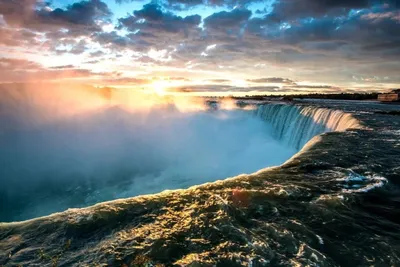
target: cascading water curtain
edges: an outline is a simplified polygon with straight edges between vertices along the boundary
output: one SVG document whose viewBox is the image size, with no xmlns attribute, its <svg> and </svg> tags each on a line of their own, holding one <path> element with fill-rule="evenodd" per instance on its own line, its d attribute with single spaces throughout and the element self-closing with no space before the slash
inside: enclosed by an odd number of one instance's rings
<svg viewBox="0 0 400 267">
<path fill-rule="evenodd" d="M 359 122 L 349 114 L 345 113 L 341 111 L 315 107 L 307 107 L 283 104 L 268 104 L 264 105 L 260 105 L 256 111 L 256 115 L 271 125 L 273 129 L 275 138 L 281 140 L 291 147 L 293 147 L 299 150 L 313 137 L 326 132 L 337 131 L 344 131 L 350 128 L 360 128 Z"/>
</svg>

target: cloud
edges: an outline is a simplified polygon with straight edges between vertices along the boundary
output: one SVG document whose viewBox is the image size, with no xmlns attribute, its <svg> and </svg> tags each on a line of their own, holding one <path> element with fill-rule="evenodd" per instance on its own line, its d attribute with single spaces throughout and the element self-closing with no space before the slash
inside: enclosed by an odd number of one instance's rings
<svg viewBox="0 0 400 267">
<path fill-rule="evenodd" d="M 129 37 L 121 36 L 115 31 L 111 31 L 113 32 L 97 32 L 92 35 L 95 41 L 99 42 L 101 44 L 105 47 L 111 46 L 122 47 L 126 47 L 133 42 L 131 40 Z M 94 56 L 100 55 L 104 52 L 99 51 L 98 50 Z"/>
<path fill-rule="evenodd" d="M 22 0 L 16 1 L 0 0 L 0 13 L 5 21 L 9 25 L 16 25 L 14 24 L 20 25 L 25 23 L 29 19 L 33 16 L 34 10 L 39 5 L 37 0 Z M 44 8 L 43 4 L 41 7 Z"/>
<path fill-rule="evenodd" d="M 0 82 L 25 82 L 48 81 L 56 80 L 61 79 L 67 79 L 88 78 L 96 76 L 101 76 L 105 73 L 95 73 L 89 70 L 85 69 L 73 68 L 68 68 L 74 66 L 63 66 L 55 67 L 47 69 L 41 65 L 37 63 L 30 61 L 18 59 L 0 58 Z"/>
<path fill-rule="evenodd" d="M 301 84 L 303 85 L 299 85 L 287 86 L 283 87 L 284 90 L 291 92 L 305 93 L 316 92 L 316 90 L 320 93 L 322 89 L 324 93 L 337 93 L 346 92 L 350 89 L 342 88 L 337 86 L 323 85 L 315 85 Z"/>
<path fill-rule="evenodd" d="M 61 65 L 63 66 L 58 66 L 50 67 L 50 69 L 72 69 L 76 67 L 73 65 Z"/>
<path fill-rule="evenodd" d="M 154 30 L 157 31 L 173 33 L 184 32 L 182 33 L 188 34 L 188 30 L 192 28 L 196 27 L 200 24 L 201 18 L 199 15 L 192 15 L 184 17 L 178 16 L 170 12 L 164 12 L 159 4 L 151 3 L 144 5 L 143 9 L 139 10 L 133 12 L 134 16 L 129 16 L 125 18 L 120 19 L 119 21 L 121 25 L 131 31 L 141 30 L 146 31 Z"/>
<path fill-rule="evenodd" d="M 92 57 L 99 57 L 105 55 L 105 52 L 98 50 L 94 52 L 91 52 L 90 55 Z"/>
<path fill-rule="evenodd" d="M 215 7 L 227 7 L 232 8 L 236 6 L 247 6 L 252 3 L 262 3 L 266 1 L 260 0 L 166 0 L 164 1 L 160 1 L 165 7 L 170 9 L 177 10 L 188 10 L 194 7 L 202 6 Z M 137 2 L 140 0 L 114 0 L 119 4 L 133 2 Z"/>
<path fill-rule="evenodd" d="M 206 92 L 221 93 L 231 93 L 254 92 L 276 92 L 280 90 L 280 87 L 276 86 L 264 86 L 244 87 L 227 85 L 215 84 L 212 84 L 208 85 L 194 85 L 177 87 L 173 88 L 174 91 L 181 92 L 189 92 L 193 93 L 197 92 L 208 93 Z"/>
<path fill-rule="evenodd" d="M 2 58 L 1 57 L 0 64 L 0 68 L 3 70 L 15 71 L 24 70 L 28 71 L 32 70 L 36 70 L 41 68 L 41 65 L 35 62 L 31 61 L 24 60 L 20 59 Z"/>
<path fill-rule="evenodd" d="M 226 11 L 215 13 L 204 19 L 204 26 L 209 29 L 217 29 L 225 31 L 235 29 L 241 28 L 245 22 L 249 19 L 252 14 L 250 10 L 244 9 L 236 8 L 230 12 Z"/>
<path fill-rule="evenodd" d="M 300 85 L 295 85 L 290 87 L 293 88 L 303 88 L 320 89 L 339 89 L 338 87 L 327 85 L 311 85 L 304 84 Z"/>
<path fill-rule="evenodd" d="M 63 26 L 68 25 L 72 25 L 97 26 L 96 20 L 107 20 L 111 17 L 112 13 L 107 4 L 99 0 L 88 0 L 71 4 L 67 8 L 63 9 L 59 8 L 52 10 L 45 8 L 39 10 L 35 13 L 41 22 L 49 24 L 54 24 Z"/>
<path fill-rule="evenodd" d="M 103 76 L 103 79 L 101 79 L 101 83 L 104 85 L 143 85 L 151 83 L 151 81 L 147 79 L 141 79 L 129 77 L 123 77 L 105 78 Z"/>
<path fill-rule="evenodd" d="M 296 83 L 292 80 L 286 78 L 274 77 L 269 77 L 271 78 L 267 78 L 249 79 L 246 81 L 250 82 L 255 83 L 275 83 L 290 84 L 294 84 Z"/>
<path fill-rule="evenodd" d="M 361 19 L 370 20 L 375 23 L 378 23 L 382 21 L 387 19 L 392 20 L 398 23 L 400 23 L 400 11 L 398 10 L 394 11 L 393 11 L 378 13 L 371 13 L 365 14 L 361 16 Z"/>
<path fill-rule="evenodd" d="M 400 58 L 400 43 L 399 10 L 396 1 L 388 0 L 384 6 L 381 2 L 367 0 L 333 1 L 301 0 L 282 0 L 275 3 L 249 0 L 223 1 L 183 0 L 153 1 L 131 11 L 124 17 L 113 17 L 113 13 L 105 0 L 75 0 L 63 8 L 56 8 L 44 1 L 28 0 L 10 1 L 0 0 L 0 44 L 2 51 L 10 57 L 16 55 L 30 59 L 34 55 L 41 63 L 51 57 L 61 57 L 60 65 L 74 64 L 77 68 L 49 69 L 41 67 L 28 73 L 22 74 L 23 67 L 10 75 L 1 75 L 4 79 L 39 76 L 47 78 L 70 71 L 72 76 L 101 78 L 99 73 L 108 73 L 108 62 L 113 69 L 142 73 L 143 75 L 180 76 L 218 83 L 219 77 L 239 77 L 254 85 L 273 83 L 286 86 L 295 85 L 294 81 L 304 80 L 328 84 L 333 80 L 339 83 L 354 82 L 353 77 L 390 77 L 383 82 L 397 81 Z M 202 19 L 195 6 L 201 6 L 211 12 L 215 6 L 218 11 Z M 97 73 L 85 69 L 80 64 L 91 64 Z M 258 13 L 250 3 L 259 2 L 257 9 L 265 9 Z M 115 78 L 104 74 L 105 82 Z M 121 84 L 123 79 L 114 82 Z M 76 58 L 76 62 L 69 59 Z M 323 90 L 328 88 L 314 88 Z"/>
<path fill-rule="evenodd" d="M 400 40 L 400 28 L 395 18 L 398 11 L 393 10 L 387 7 L 361 10 L 350 15 L 337 17 L 329 15 L 323 17 L 304 20 L 299 20 L 294 23 L 286 25 L 278 24 L 270 24 L 266 30 L 266 20 L 260 19 L 250 19 L 248 29 L 249 29 L 247 38 L 253 38 L 255 43 L 261 43 L 256 39 L 264 39 L 265 44 L 271 47 L 279 47 L 281 52 L 277 51 L 274 55 L 275 62 L 288 63 L 303 62 L 308 61 L 317 66 L 327 67 L 326 62 L 331 66 L 344 63 L 356 65 L 357 62 L 376 62 L 384 60 L 394 60 L 400 56 L 400 50 L 397 45 Z"/>
<path fill-rule="evenodd" d="M 70 35 L 74 33 L 77 34 L 82 33 L 82 31 L 95 31 L 100 29 L 98 23 L 101 21 L 109 21 L 112 15 L 111 11 L 105 3 L 99 0 L 85 0 L 71 4 L 64 9 L 60 8 L 53 9 L 44 2 L 33 0 L 7 1 L 0 1 L 0 14 L 2 14 L 7 24 L 9 25 L 43 31 L 47 31 L 62 28 L 68 29 L 70 31 Z"/>
<path fill-rule="evenodd" d="M 208 82 L 220 83 L 224 83 L 231 82 L 231 80 L 225 79 L 207 79 L 209 80 L 204 80 Z"/>
<path fill-rule="evenodd" d="M 72 54 L 77 55 L 83 54 L 87 49 L 88 43 L 85 39 L 78 40 L 73 38 L 65 38 L 61 41 L 51 41 L 50 44 L 51 50 L 53 50 L 58 54 L 68 53 Z M 60 48 L 60 45 L 62 45 L 65 47 Z"/>
<path fill-rule="evenodd" d="M 327 14 L 338 15 L 342 14 L 346 14 L 349 10 L 354 9 L 360 9 L 369 7 L 370 3 L 370 0 L 330 0 L 326 1 L 316 0 L 281 0 L 274 3 L 273 7 L 273 11 L 268 17 L 269 19 L 279 21 L 291 20 L 300 18 L 311 17 L 321 17 Z"/>
<path fill-rule="evenodd" d="M 39 34 L 29 31 L 25 29 L 16 29 L 5 27 L 1 27 L 0 25 L 0 44 L 7 45 L 5 46 L 10 46 L 33 45 L 38 44 L 37 37 L 40 37 Z"/>
<path fill-rule="evenodd" d="M 190 37 L 198 35 L 200 31 L 199 25 L 201 21 L 200 15 L 191 15 L 184 17 L 179 16 L 169 11 L 164 10 L 159 4 L 153 3 L 145 4 L 142 9 L 134 11 L 132 15 L 119 19 L 119 29 L 124 29 L 130 32 L 123 40 L 118 36 L 114 36 L 112 43 L 119 45 L 122 44 L 138 50 L 146 50 L 150 48 L 165 49 L 169 46 L 176 46 L 178 42 L 184 42 L 190 40 Z"/>
</svg>

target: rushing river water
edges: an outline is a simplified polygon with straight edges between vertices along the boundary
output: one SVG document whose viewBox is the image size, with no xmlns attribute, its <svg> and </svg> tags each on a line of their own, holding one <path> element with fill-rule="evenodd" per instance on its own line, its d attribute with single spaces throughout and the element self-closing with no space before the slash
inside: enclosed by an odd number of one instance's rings
<svg viewBox="0 0 400 267">
<path fill-rule="evenodd" d="M 121 108 L 106 108 L 92 114 L 79 116 L 23 131 L 19 128 L 4 135 L 0 142 L 1 147 L 0 158 L 3 167 L 0 171 L 1 182 L 0 197 L 3 207 L 0 212 L 0 221 L 9 221 L 24 220 L 65 210 L 69 208 L 83 207 L 110 200 L 159 192 L 169 189 L 181 189 L 245 173 L 251 173 L 266 167 L 280 165 L 297 152 L 298 148 L 288 143 L 282 142 L 283 138 L 274 135 L 273 127 L 260 116 L 254 116 L 254 110 L 201 110 L 193 112 L 182 112 L 178 110 L 162 107 L 154 110 L 150 113 L 130 112 Z"/>
<path fill-rule="evenodd" d="M 83 209 L 70 209 L 64 212 L 23 222 L 0 224 L 0 264 L 11 266 L 21 264 L 25 266 L 127 266 L 174 265 L 207 266 L 400 266 L 400 165 L 400 117 L 390 113 L 400 107 L 369 102 L 320 101 L 301 101 L 293 105 L 281 104 L 267 104 L 259 106 L 255 111 L 243 111 L 258 127 L 264 122 L 268 136 L 260 136 L 258 140 L 271 142 L 277 146 L 264 155 L 279 155 L 283 148 L 294 151 L 279 158 L 282 162 L 300 149 L 302 150 L 281 166 L 264 169 L 250 175 L 243 175 L 233 178 L 180 190 L 107 202 Z M 27 207 L 27 203 L 15 203 L 3 198 L 2 216 L 15 216 Z M 240 165 L 234 153 L 222 154 L 221 158 L 236 159 L 234 166 Z M 247 158 L 256 153 L 260 158 L 259 150 L 248 150 Z M 224 125 L 228 133 L 240 129 L 228 127 Z M 242 136 L 250 135 L 245 131 Z M 237 147 L 243 150 L 247 146 Z"/>
</svg>

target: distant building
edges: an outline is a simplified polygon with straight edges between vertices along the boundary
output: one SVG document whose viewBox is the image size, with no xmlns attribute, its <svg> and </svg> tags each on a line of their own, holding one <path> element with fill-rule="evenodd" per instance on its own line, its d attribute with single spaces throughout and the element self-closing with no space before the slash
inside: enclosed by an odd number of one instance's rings
<svg viewBox="0 0 400 267">
<path fill-rule="evenodd" d="M 378 100 L 382 102 L 400 102 L 400 89 L 397 89 L 390 92 L 391 93 L 379 94 L 378 96 Z"/>
</svg>

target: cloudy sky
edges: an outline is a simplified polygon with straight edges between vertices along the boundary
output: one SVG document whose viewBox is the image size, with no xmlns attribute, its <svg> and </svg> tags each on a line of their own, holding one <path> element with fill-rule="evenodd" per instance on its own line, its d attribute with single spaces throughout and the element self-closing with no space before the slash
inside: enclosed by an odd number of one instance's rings
<svg viewBox="0 0 400 267">
<path fill-rule="evenodd" d="M 400 0 L 265 0 L 174 0 L 152 1 L 112 0 L 0 0 L 0 82 L 72 82 L 137 90 L 154 90 L 160 93 L 171 92 L 183 94 L 241 94 L 323 92 L 327 93 L 344 91 L 357 92 L 400 88 Z"/>
</svg>

